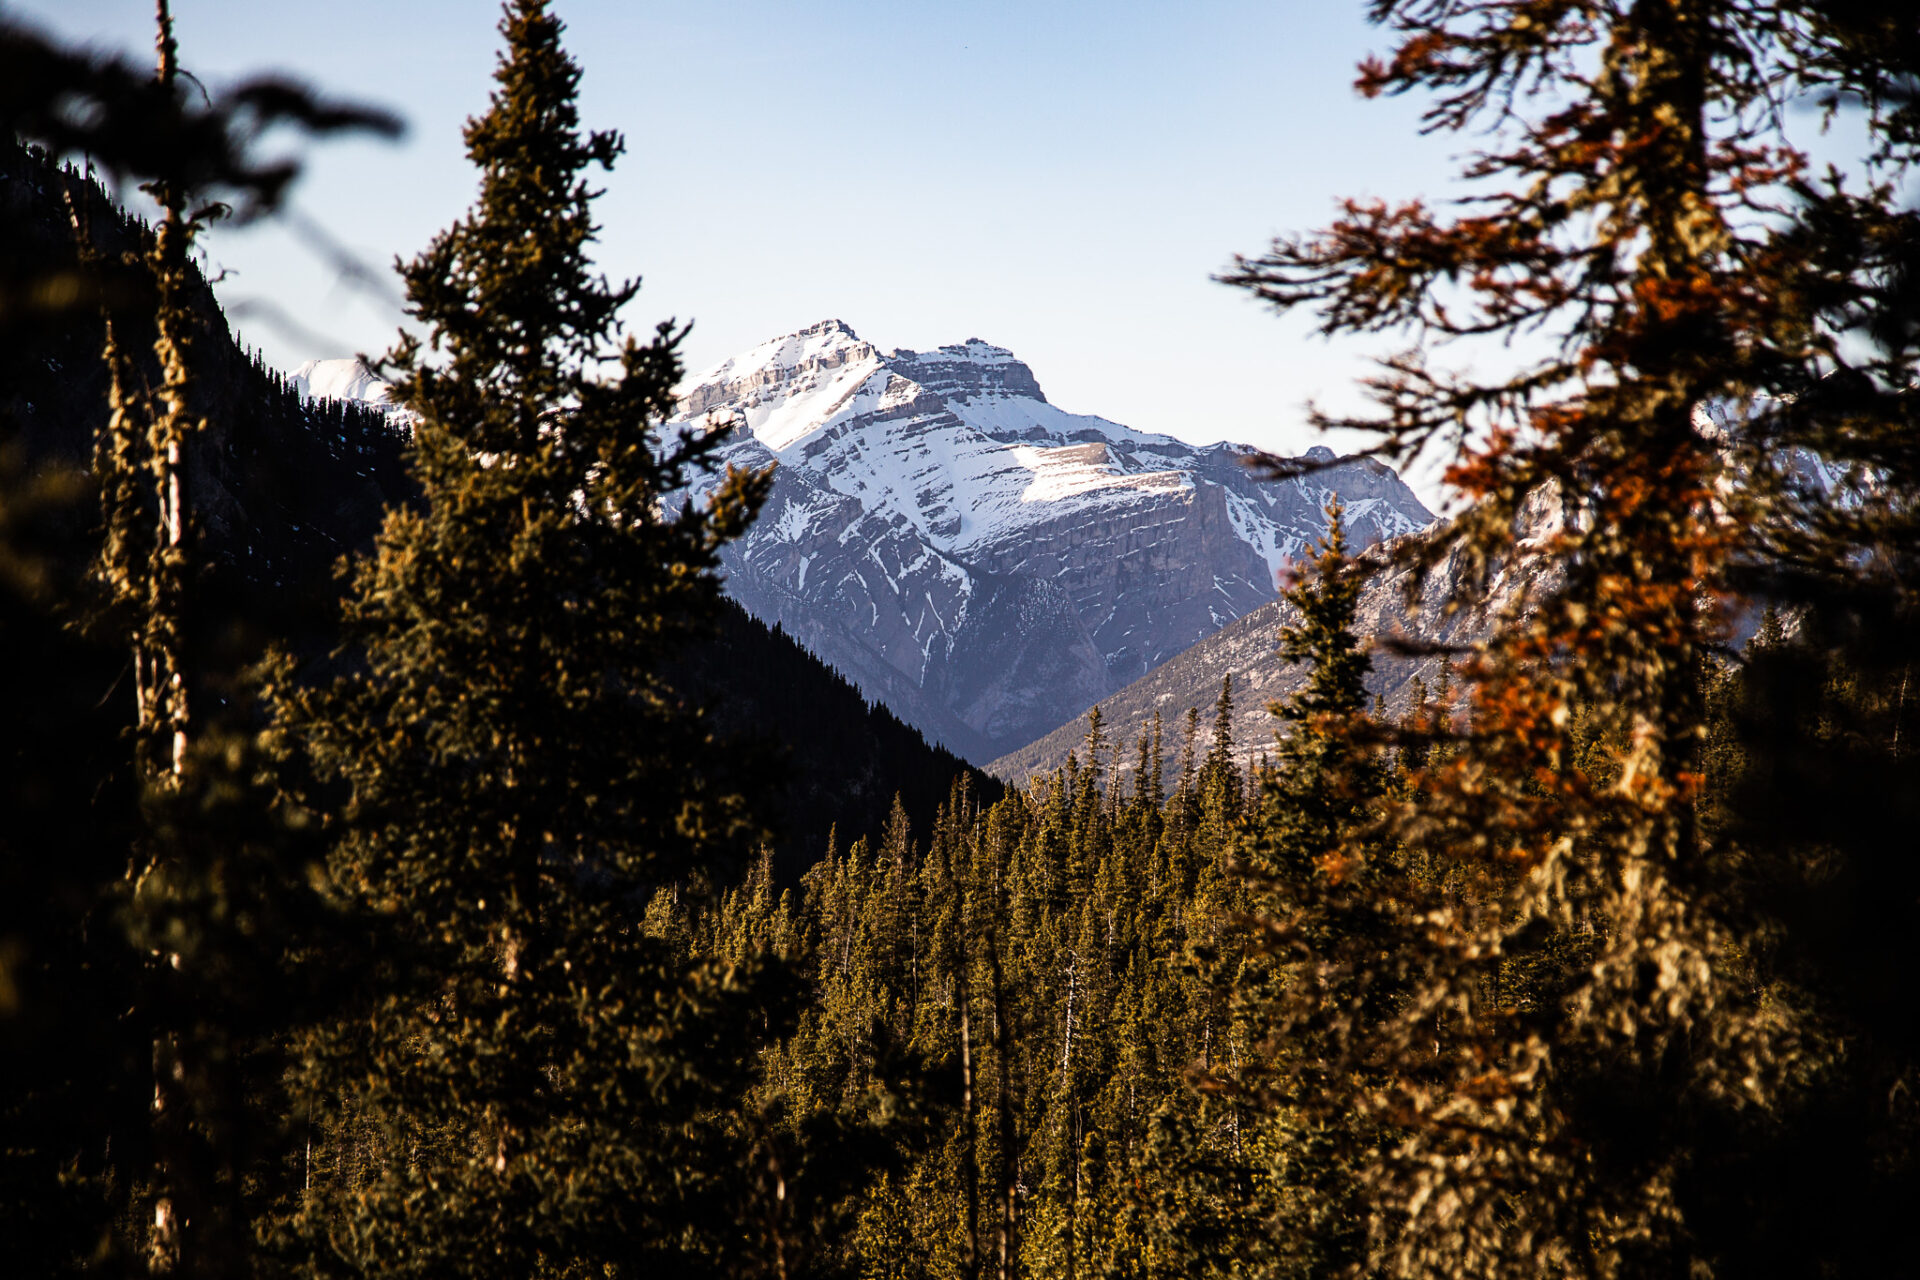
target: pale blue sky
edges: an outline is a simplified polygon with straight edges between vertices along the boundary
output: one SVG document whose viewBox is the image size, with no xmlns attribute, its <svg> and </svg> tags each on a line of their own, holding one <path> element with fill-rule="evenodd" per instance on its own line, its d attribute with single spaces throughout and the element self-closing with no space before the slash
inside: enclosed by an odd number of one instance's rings
<svg viewBox="0 0 1920 1280">
<path fill-rule="evenodd" d="M 1301 411 L 1309 397 L 1351 408 L 1366 346 L 1327 343 L 1209 279 L 1237 251 L 1259 251 L 1273 234 L 1322 224 L 1340 195 L 1442 195 L 1460 139 L 1417 137 L 1414 102 L 1360 100 L 1350 88 L 1356 61 L 1385 44 L 1353 0 L 1190 0 L 1186 3 L 983 3 L 559 0 L 571 50 L 583 65 L 586 124 L 625 131 L 630 153 L 606 182 L 600 260 L 609 272 L 646 277 L 627 323 L 642 331 L 669 314 L 697 322 L 686 353 L 695 370 L 776 334 L 834 315 L 880 346 L 926 347 L 981 336 L 1026 358 L 1055 404 L 1197 441 L 1229 438 L 1294 452 L 1315 442 Z M 479 0 L 174 0 L 184 64 L 214 86 L 248 70 L 287 70 L 332 93 L 383 102 L 409 121 L 400 145 L 356 141 L 316 147 L 294 200 L 299 210 L 376 264 L 413 252 L 471 201 L 474 180 L 460 151 L 459 124 L 484 107 L 495 50 L 497 5 Z M 207 243 L 228 305 L 265 297 L 313 336 L 277 329 L 256 311 L 238 325 L 278 365 L 387 346 L 400 314 L 339 284 L 331 268 L 283 227 L 220 232 Z M 60 35 L 148 55 L 152 0 L 19 0 L 7 7 Z"/>
</svg>

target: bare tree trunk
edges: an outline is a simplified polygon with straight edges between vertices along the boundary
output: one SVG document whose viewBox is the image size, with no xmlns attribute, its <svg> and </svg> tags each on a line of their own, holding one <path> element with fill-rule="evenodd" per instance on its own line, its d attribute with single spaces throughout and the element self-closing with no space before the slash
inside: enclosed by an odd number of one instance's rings
<svg viewBox="0 0 1920 1280">
<path fill-rule="evenodd" d="M 1066 1133 L 1067 1117 L 1062 1113 L 1060 1141 L 1065 1150 L 1065 1157 L 1071 1165 L 1071 1180 L 1066 1208 L 1067 1218 L 1067 1251 L 1065 1280 L 1074 1280 L 1077 1246 L 1077 1209 L 1080 1192 L 1080 1155 L 1078 1106 L 1071 1075 L 1075 1006 L 1077 991 L 1077 953 L 1070 953 L 1067 974 L 1068 983 L 1060 1079 L 1063 1104 L 1072 1114 L 1074 1130 L 1072 1134 Z"/>
<path fill-rule="evenodd" d="M 957 1006 L 962 1080 L 962 1103 L 965 1149 L 965 1229 L 962 1260 L 963 1274 L 970 1280 L 977 1280 L 979 1272 L 978 1250 L 979 1246 L 978 1215 L 979 1185 L 977 1131 L 969 1010 L 971 995 L 966 977 L 965 959 L 955 972 L 955 997 Z"/>
<path fill-rule="evenodd" d="M 1017 1183 L 1017 1134 L 1014 1117 L 1011 1081 L 1011 1061 L 1008 1050 L 1008 1023 L 1004 998 L 1004 976 L 998 951 L 997 936 L 990 927 L 987 938 L 994 1011 L 993 1039 L 998 1076 L 998 1123 L 1001 1154 L 1001 1177 L 996 1235 L 997 1257 L 997 1280 L 1014 1280 L 1019 1255 Z"/>
<path fill-rule="evenodd" d="M 149 562 L 145 607 L 136 644 L 136 671 L 142 678 L 139 735 L 150 773 L 178 788 L 186 761 L 190 711 L 186 672 L 186 580 L 190 498 L 184 440 L 192 425 L 188 412 L 190 321 L 185 296 L 188 245 L 193 231 L 184 216 L 184 193 L 176 181 L 163 179 L 153 188 L 164 210 L 148 260 L 157 294 L 155 351 L 163 378 L 157 409 L 149 415 L 146 457 L 158 498 L 158 524 Z M 183 1234 L 206 1209 L 187 1186 L 189 1128 L 185 1090 L 187 1069 L 177 1031 L 163 1027 L 153 1044 L 154 1210 L 148 1268 L 158 1275 L 181 1269 Z M 164 95 L 172 95 L 177 77 L 177 50 L 168 0 L 156 0 L 156 79 Z M 179 952 L 158 957 L 162 983 L 171 983 L 183 962 Z M 150 863 L 148 875 L 162 869 Z"/>
</svg>

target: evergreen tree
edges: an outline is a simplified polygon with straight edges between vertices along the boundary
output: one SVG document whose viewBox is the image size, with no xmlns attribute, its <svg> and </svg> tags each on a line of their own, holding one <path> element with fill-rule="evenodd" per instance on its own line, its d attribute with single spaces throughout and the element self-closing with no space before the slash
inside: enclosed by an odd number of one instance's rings
<svg viewBox="0 0 1920 1280">
<path fill-rule="evenodd" d="M 1210 848 L 1224 849 L 1230 832 L 1240 816 L 1243 798 L 1242 778 L 1234 758 L 1232 677 L 1230 673 L 1223 677 L 1221 689 L 1214 706 L 1211 743 L 1195 777 L 1195 800 L 1199 839 Z"/>
<path fill-rule="evenodd" d="M 1364 681 L 1372 662 L 1353 630 L 1355 610 L 1364 581 L 1348 554 L 1342 510 L 1336 502 L 1327 509 L 1328 531 L 1307 571 L 1282 591 L 1282 599 L 1294 609 L 1297 620 L 1281 628 L 1279 649 L 1283 662 L 1310 665 L 1306 683 L 1296 694 L 1270 708 L 1281 723 L 1273 767 L 1261 781 L 1259 808 L 1247 854 L 1257 869 L 1303 883 L 1325 873 L 1321 860 L 1338 855 L 1345 841 L 1369 819 L 1368 809 L 1381 790 L 1380 772 L 1364 742 L 1356 742 L 1356 726 L 1366 721 L 1367 695 Z"/>
<path fill-rule="evenodd" d="M 238 202 L 247 213 L 270 212 L 298 165 L 254 154 L 252 139 L 272 123 L 295 123 L 315 132 L 396 124 L 387 116 L 320 104 L 295 84 L 250 82 L 215 102 L 180 69 L 168 3 L 158 3 L 154 71 L 59 48 L 0 19 L 1 114 L 13 130 L 139 178 L 162 210 L 156 228 L 133 227 L 115 215 L 87 177 L 28 158 L 37 194 L 63 197 L 75 240 L 71 255 L 14 258 L 15 243 L 35 244 L 31 199 L 7 201 L 8 257 L 0 311 L 86 331 L 80 308 L 102 307 L 107 421 L 94 453 L 101 521 L 88 582 L 75 573 L 73 540 L 39 552 L 37 623 L 10 617 L 5 639 L 39 650 L 36 663 L 8 660 L 9 671 L 48 688 L 11 699 L 9 756 L 35 737 L 49 750 L 40 764 L 19 760 L 21 778 L 59 786 L 5 806 L 0 862 L 29 878 L 19 889 L 47 909 L 15 991 L 26 1000 L 10 1040 L 5 1176 L 37 1169 L 42 1200 L 21 1238 L 27 1269 L 51 1274 L 91 1266 L 179 1276 L 228 1276 L 248 1269 L 258 1202 L 275 1188 L 283 1116 L 259 1097 L 273 1040 L 306 1005 L 297 953 L 314 942 L 320 904 L 307 876 L 306 850 L 263 785 L 230 623 L 199 599 L 208 562 L 198 529 L 193 466 L 206 415 L 203 355 L 211 308 L 189 254 L 194 237 Z M 73 857 L 35 869 L 53 795 L 70 801 Z M 0 507 L 44 508 L 36 493 L 66 481 L 64 461 L 37 458 L 43 481 L 0 494 Z M 93 214 L 106 207 L 127 250 L 116 261 L 94 242 Z M 92 669 L 96 693 L 68 705 L 57 728 L 47 717 Z M 20 462 L 12 416 L 0 426 L 0 454 Z M 78 1223 L 42 1210 L 92 1201 Z M 97 666 L 106 645 L 126 656 L 106 671 Z"/>
<path fill-rule="evenodd" d="M 666 884 L 743 863 L 751 827 L 703 719 L 662 684 L 662 659 L 714 624 L 718 548 L 753 518 L 768 476 L 730 471 L 703 506 L 671 497 L 711 463 L 717 432 L 660 433 L 680 371 L 677 330 L 663 323 L 650 342 L 616 341 L 617 314 L 638 289 L 593 273 L 590 165 L 610 167 L 624 145 L 616 133 L 582 133 L 575 108 L 580 75 L 543 0 L 508 4 L 490 108 L 464 131 L 482 185 L 476 206 L 403 269 L 411 313 L 427 330 L 393 350 L 394 397 L 413 414 L 418 506 L 389 512 L 373 553 L 355 563 L 345 619 L 352 668 L 320 690 L 285 693 L 280 723 L 314 760 L 317 809 L 340 795 L 330 874 L 379 944 L 362 1008 L 308 1044 L 304 1088 L 329 1153 L 298 1227 L 319 1271 L 382 1275 L 640 1275 L 796 1268 L 778 1150 L 740 1109 L 770 1007 L 748 968 L 686 958 L 640 925 L 639 908 Z"/>
<path fill-rule="evenodd" d="M 1400 871 L 1373 837 L 1385 783 L 1364 681 L 1372 662 L 1352 628 L 1364 579 L 1347 552 L 1341 507 L 1328 506 L 1329 529 L 1310 562 L 1281 593 L 1295 617 L 1279 634 L 1282 660 L 1310 666 L 1301 690 L 1270 708 L 1281 724 L 1273 764 L 1261 775 L 1256 809 L 1239 834 L 1237 850 L 1251 886 L 1252 955 L 1235 976 L 1237 1012 L 1262 1052 L 1225 1084 L 1257 1105 L 1280 1134 L 1263 1263 L 1279 1275 L 1356 1274 L 1368 1261 L 1368 1206 L 1358 1170 L 1359 1154 L 1379 1141 L 1378 1127 L 1346 1106 L 1355 1064 L 1340 1062 L 1340 1027 L 1375 1024 L 1391 1011 L 1395 995 L 1372 973 L 1378 950 L 1392 942 L 1381 908 L 1406 897 Z"/>
<path fill-rule="evenodd" d="M 1386 832 L 1443 892 L 1383 903 L 1381 918 L 1400 922 L 1365 977 L 1404 994 L 1388 1018 L 1336 1029 L 1328 1069 L 1351 1073 L 1350 1107 L 1400 1129 L 1393 1145 L 1352 1152 L 1364 1171 L 1377 1261 L 1398 1274 L 1492 1277 L 1710 1271 L 1738 1255 L 1716 1170 L 1730 1137 L 1783 1108 L 1798 1084 L 1791 1068 L 1805 1024 L 1768 999 L 1726 903 L 1739 856 L 1701 827 L 1708 654 L 1723 642 L 1728 599 L 1749 564 L 1773 564 L 1790 509 L 1764 480 L 1744 495 L 1724 471 L 1736 452 L 1819 438 L 1801 426 L 1803 394 L 1849 363 L 1839 335 L 1882 306 L 1899 225 L 1886 184 L 1856 194 L 1836 173 L 1819 179 L 1785 135 L 1782 105 L 1808 93 L 1856 94 L 1882 174 L 1902 174 L 1913 143 L 1889 53 L 1862 48 L 1862 30 L 1900 25 L 1881 7 L 1661 0 L 1552 6 L 1381 1 L 1372 13 L 1397 34 L 1397 52 L 1361 68 L 1364 94 L 1431 92 L 1430 130 L 1492 126 L 1465 173 L 1479 197 L 1446 214 L 1424 205 L 1353 201 L 1326 234 L 1281 241 L 1229 277 L 1281 308 L 1317 307 L 1324 332 L 1410 331 L 1416 342 L 1371 380 L 1379 414 L 1334 424 L 1373 429 L 1402 461 L 1434 444 L 1471 505 L 1435 536 L 1400 553 L 1415 571 L 1451 556 L 1472 601 L 1524 530 L 1557 568 L 1464 663 L 1470 715 L 1447 759 L 1422 770 Z M 1505 378 L 1450 373 L 1425 354 L 1448 338 L 1550 334 Z M 1876 369 L 1880 386 L 1912 384 L 1905 355 Z M 1737 451 L 1713 416 L 1731 407 Z M 1883 422 L 1903 412 L 1869 396 Z"/>
</svg>

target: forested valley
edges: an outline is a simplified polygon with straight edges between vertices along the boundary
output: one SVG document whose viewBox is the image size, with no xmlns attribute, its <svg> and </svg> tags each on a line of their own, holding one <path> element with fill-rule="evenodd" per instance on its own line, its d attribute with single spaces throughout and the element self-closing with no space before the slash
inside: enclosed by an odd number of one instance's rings
<svg viewBox="0 0 1920 1280">
<path fill-rule="evenodd" d="M 715 464 L 729 421 L 670 433 L 684 327 L 625 328 L 639 286 L 597 272 L 593 175 L 626 160 L 627 138 L 581 126 L 578 63 L 547 0 L 509 0 L 490 104 L 465 127 L 478 199 L 399 272 L 413 323 L 383 360 L 397 413 L 308 401 L 234 345 L 192 247 L 220 221 L 272 217 L 297 166 L 255 154 L 262 132 L 392 132 L 391 117 L 270 78 L 209 94 L 186 74 L 161 0 L 155 70 L 71 50 L 0 17 L 0 339 L 0 1271 L 24 1276 L 319 1277 L 1818 1277 L 1905 1274 L 1920 1183 L 1920 858 L 1917 570 L 1920 26 L 1897 0 L 1376 0 L 1394 54 L 1360 67 L 1362 94 L 1419 96 L 1430 132 L 1471 136 L 1466 204 L 1346 202 L 1333 225 L 1234 260 L 1221 280 L 1333 334 L 1397 334 L 1351 427 L 1397 464 L 1437 456 L 1460 503 L 1446 522 L 1362 559 L 1330 505 L 1325 538 L 1284 580 L 1280 655 L 1309 674 L 1251 756 L 1232 736 L 1234 685 L 1121 741 L 1094 707 L 1063 769 L 1003 784 L 939 750 L 723 597 L 718 552 L 755 520 L 772 475 Z M 1355 632 L 1364 574 L 1455 572 L 1463 610 L 1494 589 L 1525 513 L 1550 571 L 1468 645 Z M 1823 170 L 1788 142 L 1785 121 L 1817 109 L 1856 125 L 1865 150 Z M 1368 686 L 1376 655 L 1436 659 L 1440 677 L 1390 709 Z M 1510 339 L 1507 374 L 1447 363 L 1449 342 Z M 145 191 L 151 222 L 118 208 L 94 173 Z"/>
</svg>

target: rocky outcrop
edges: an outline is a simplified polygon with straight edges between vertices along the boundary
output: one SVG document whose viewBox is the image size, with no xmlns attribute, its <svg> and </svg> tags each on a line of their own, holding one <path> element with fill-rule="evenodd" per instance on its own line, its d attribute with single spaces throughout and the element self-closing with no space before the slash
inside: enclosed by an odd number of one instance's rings
<svg viewBox="0 0 1920 1280">
<path fill-rule="evenodd" d="M 1149 510 L 1123 509 L 1107 513 L 1067 513 L 995 543 L 977 561 L 990 572 L 1062 583 L 1104 657 L 1110 679 L 1121 683 L 1145 674 L 1193 641 L 1272 598 L 1265 561 L 1235 533 L 1222 486 L 1203 484 L 1186 486 Z"/>
<path fill-rule="evenodd" d="M 1054 581 L 1016 574 L 976 577 L 973 605 L 943 665 L 930 674 L 927 691 L 990 744 L 1005 741 L 1037 723 L 1057 723 L 1097 701 L 1110 686 L 1105 659 L 1066 590 Z"/>
<path fill-rule="evenodd" d="M 675 426 L 731 422 L 728 460 L 742 466 L 778 465 L 772 499 L 755 528 L 725 552 L 730 593 L 763 620 L 777 623 L 928 735 L 979 761 L 1031 740 L 1274 597 L 1274 573 L 1323 530 L 1327 501 L 1341 497 L 1355 541 L 1364 544 L 1424 527 L 1432 517 L 1391 470 L 1369 461 L 1320 458 L 1330 465 L 1287 483 L 1262 483 L 1241 464 L 1251 450 L 1227 443 L 1200 447 L 1059 409 L 1047 401 L 1031 369 L 1005 349 L 974 339 L 928 352 L 881 351 L 838 321 L 825 321 L 737 356 L 687 382 Z"/>
</svg>

